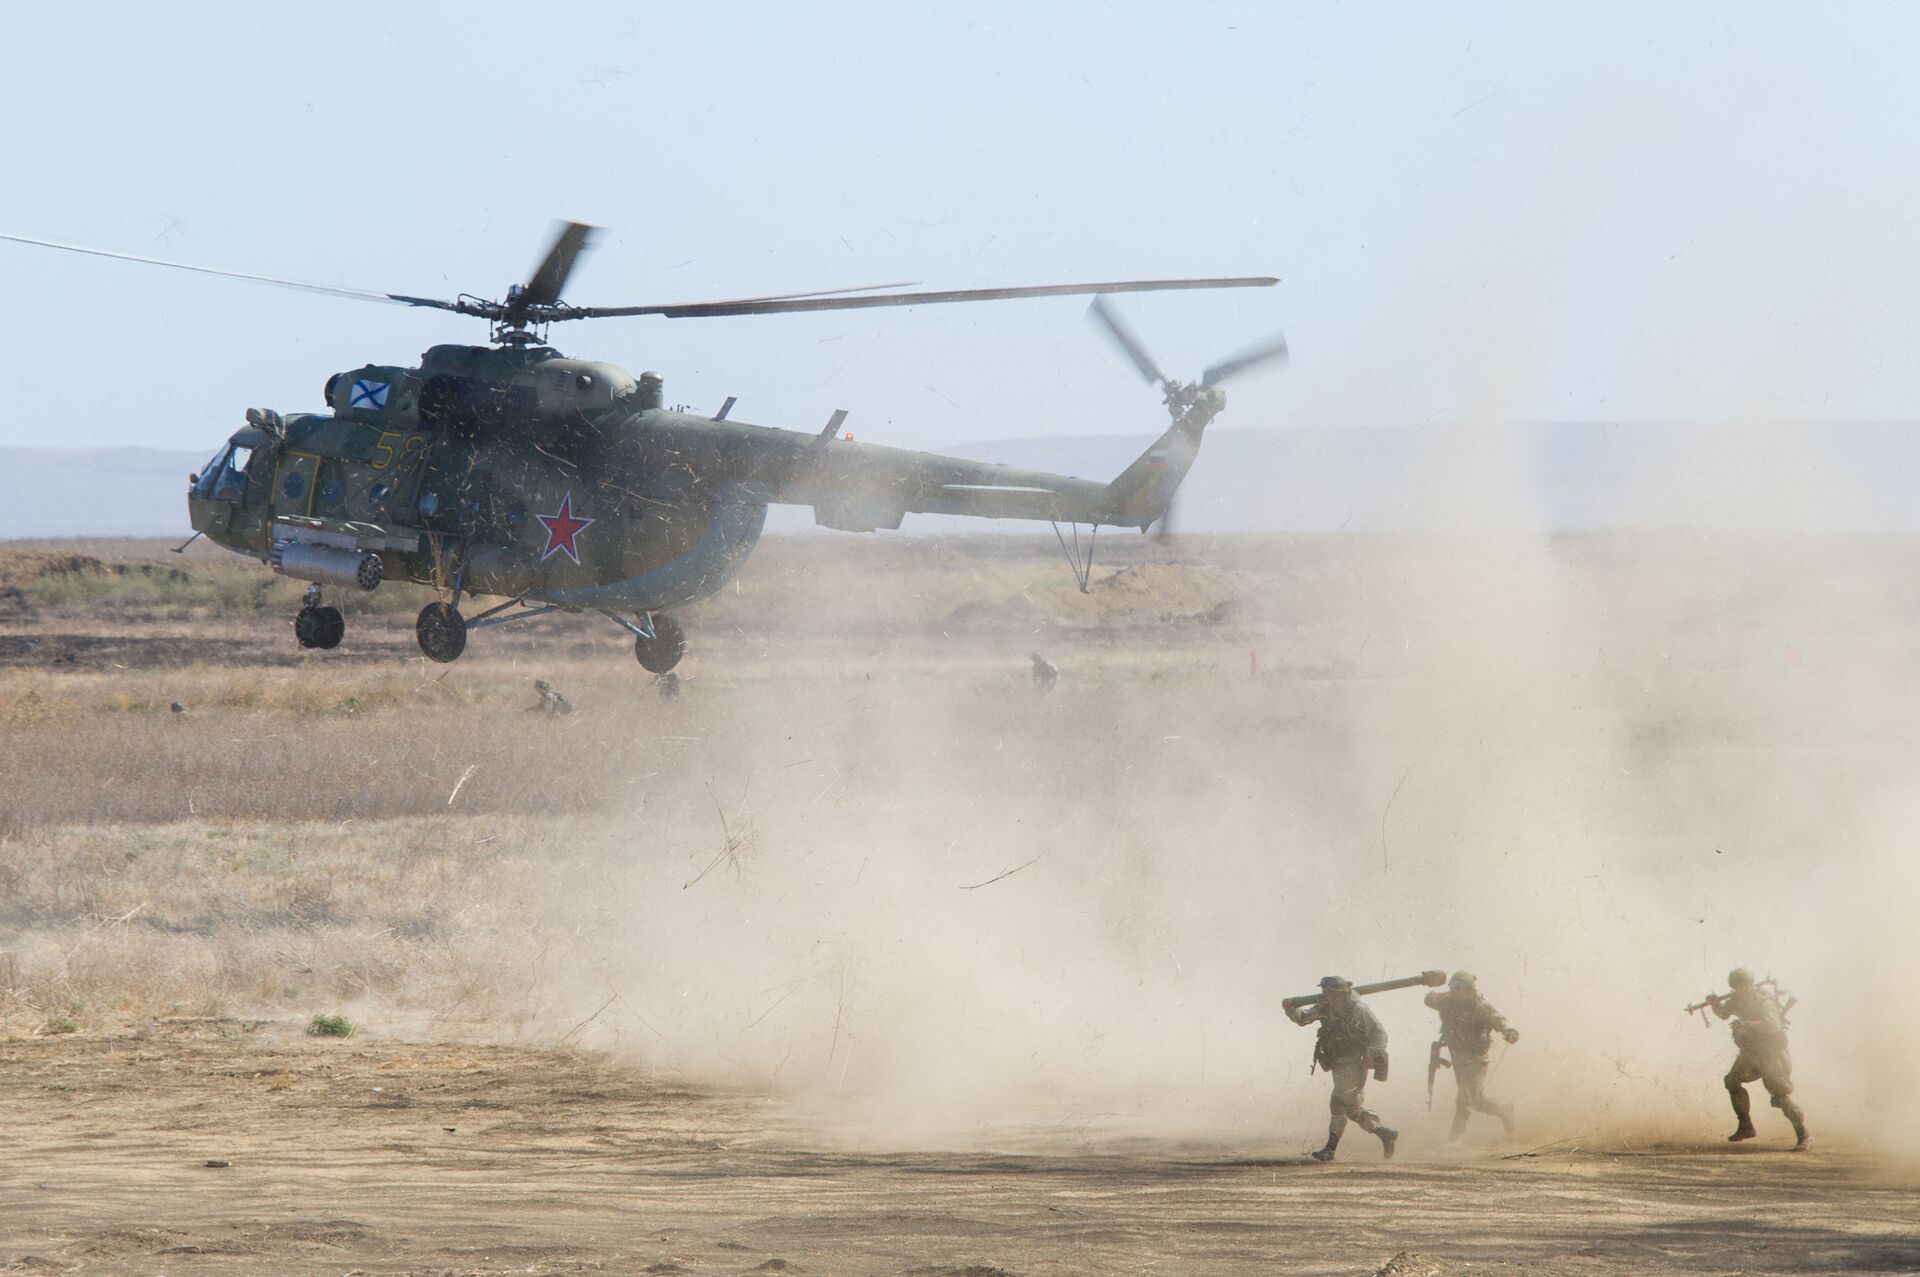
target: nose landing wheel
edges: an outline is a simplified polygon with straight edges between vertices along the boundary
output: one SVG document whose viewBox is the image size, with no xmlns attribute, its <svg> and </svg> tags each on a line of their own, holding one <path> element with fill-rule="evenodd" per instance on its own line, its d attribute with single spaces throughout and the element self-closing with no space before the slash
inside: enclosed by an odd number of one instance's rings
<svg viewBox="0 0 1920 1277">
<path fill-rule="evenodd" d="M 673 669 L 684 655 L 686 643 L 684 630 L 674 618 L 663 613 L 655 613 L 643 619 L 650 623 L 651 635 L 636 631 L 635 644 L 636 658 L 643 668 L 654 674 L 663 674 Z"/>
<path fill-rule="evenodd" d="M 427 605 L 419 614 L 416 625 L 416 633 L 421 650 L 429 659 L 441 663 L 453 663 L 462 653 L 466 645 L 468 625 L 456 606 L 443 602 L 436 602 Z"/>
<path fill-rule="evenodd" d="M 319 585 L 310 585 L 303 600 L 303 605 L 294 619 L 294 629 L 297 641 L 302 648 L 329 650 L 337 647 L 343 639 L 346 627 L 343 615 L 338 608 L 322 605 Z"/>
</svg>

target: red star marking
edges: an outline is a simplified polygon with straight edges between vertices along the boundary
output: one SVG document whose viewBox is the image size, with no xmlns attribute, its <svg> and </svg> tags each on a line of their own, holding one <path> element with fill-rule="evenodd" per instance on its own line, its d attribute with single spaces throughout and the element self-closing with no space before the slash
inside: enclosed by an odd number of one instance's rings
<svg viewBox="0 0 1920 1277">
<path fill-rule="evenodd" d="M 557 552 L 563 552 L 578 565 L 580 561 L 574 538 L 597 520 L 577 516 L 572 512 L 570 490 L 554 515 L 535 515 L 547 530 L 548 539 L 541 556 L 542 563 Z"/>
</svg>

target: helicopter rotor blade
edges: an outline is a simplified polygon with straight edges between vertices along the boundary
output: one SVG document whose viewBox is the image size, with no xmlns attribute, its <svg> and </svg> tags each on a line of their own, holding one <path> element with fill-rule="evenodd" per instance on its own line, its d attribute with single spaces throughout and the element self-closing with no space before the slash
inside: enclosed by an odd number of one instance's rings
<svg viewBox="0 0 1920 1277">
<path fill-rule="evenodd" d="M 370 301 L 438 309 L 462 313 L 474 313 L 470 303 L 387 293 L 339 286 L 333 286 L 190 264 L 110 250 L 0 232 L 0 240 L 9 241 L 78 253 L 280 286 L 315 293 Z"/>
<path fill-rule="evenodd" d="M 578 307 L 558 300 L 581 252 L 589 246 L 594 228 L 583 223 L 562 223 L 557 237 L 526 286 L 509 303 L 464 296 L 450 300 L 323 284 L 192 264 L 113 250 L 0 232 L 0 240 L 354 299 L 446 311 L 514 324 L 594 318 L 657 315 L 672 318 L 688 318 L 851 310 L 1063 296 L 1091 296 L 1127 292 L 1183 291 L 1274 286 L 1277 277 L 1208 277 L 909 292 L 883 291 L 912 287 L 911 283 L 893 283 L 724 300 L 617 307 Z M 1119 336 L 1116 322 L 1106 314 L 1105 320 L 1142 373 L 1153 380 L 1167 380 L 1136 342 Z"/>
<path fill-rule="evenodd" d="M 1290 357 L 1285 336 L 1277 334 L 1272 338 L 1206 368 L 1200 384 L 1210 387 L 1258 366 L 1276 361 L 1284 365 Z"/>
<path fill-rule="evenodd" d="M 1170 381 L 1139 339 L 1106 302 L 1104 296 L 1096 296 L 1089 306 L 1088 315 L 1103 327 L 1109 337 L 1129 359 L 1145 380 L 1164 386 Z"/>
<path fill-rule="evenodd" d="M 871 293 L 917 286 L 917 281 L 902 281 L 870 285 L 806 291 L 774 295 L 767 295 L 702 303 L 688 303 L 688 305 L 733 305 L 812 298 L 833 297 L 851 294 Z M 622 314 L 633 313 L 655 313 L 659 308 L 613 308 Z M 595 310 L 591 317 L 605 317 L 605 310 Z"/>
<path fill-rule="evenodd" d="M 583 223 L 567 222 L 562 224 L 550 249 L 535 271 L 521 294 L 529 305 L 550 305 L 557 302 L 579 256 L 590 244 L 596 228 Z"/>
<path fill-rule="evenodd" d="M 1095 295 L 1107 293 L 1265 287 L 1278 283 L 1275 277 L 1236 277 L 1129 281 L 936 291 L 836 297 L 824 293 L 795 298 L 764 298 L 623 307 L 570 307 L 568 318 L 662 315 L 671 318 L 713 317 L 862 309 L 1060 296 Z"/>
</svg>

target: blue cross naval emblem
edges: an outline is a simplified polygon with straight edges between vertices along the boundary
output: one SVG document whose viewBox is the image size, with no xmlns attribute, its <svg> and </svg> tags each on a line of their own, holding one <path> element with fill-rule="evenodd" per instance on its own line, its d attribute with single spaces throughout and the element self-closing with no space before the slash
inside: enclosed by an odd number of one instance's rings
<svg viewBox="0 0 1920 1277">
<path fill-rule="evenodd" d="M 383 409 L 388 395 L 389 383 L 362 379 L 353 383 L 350 396 L 350 408 L 360 408 Z"/>
</svg>

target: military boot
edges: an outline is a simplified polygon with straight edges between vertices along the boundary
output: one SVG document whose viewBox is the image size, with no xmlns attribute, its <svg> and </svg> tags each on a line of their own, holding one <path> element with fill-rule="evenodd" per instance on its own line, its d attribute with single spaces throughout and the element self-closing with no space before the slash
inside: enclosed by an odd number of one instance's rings
<svg viewBox="0 0 1920 1277">
<path fill-rule="evenodd" d="M 1324 1163 L 1334 1160 L 1336 1149 L 1340 1139 L 1339 1134 L 1330 1131 L 1325 1145 L 1320 1149 L 1313 1151 L 1310 1155 L 1314 1160 Z"/>
<path fill-rule="evenodd" d="M 1739 1142 L 1756 1138 L 1757 1132 L 1752 1124 L 1750 1100 L 1744 1088 L 1735 1086 L 1730 1082 L 1728 1087 L 1731 1103 L 1737 1118 L 1737 1128 L 1728 1138 L 1729 1142 Z"/>
<path fill-rule="evenodd" d="M 1503 1105 L 1495 1110 L 1495 1114 L 1503 1124 L 1505 1134 L 1512 1135 L 1516 1128 L 1515 1111 L 1511 1105 Z"/>
<path fill-rule="evenodd" d="M 1463 1111 L 1456 1111 L 1447 1139 L 1448 1144 L 1458 1143 L 1464 1135 L 1468 1122 L 1468 1114 Z"/>
<path fill-rule="evenodd" d="M 1374 1132 L 1382 1143 L 1384 1157 L 1390 1160 L 1393 1156 L 1398 1136 L 1397 1129 L 1381 1125 Z"/>
</svg>

